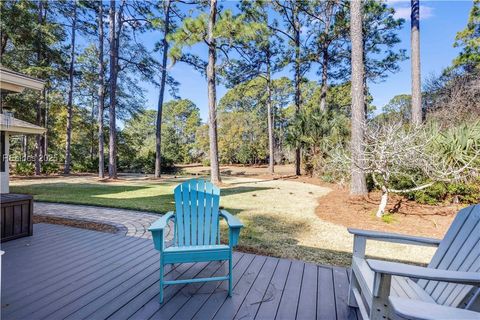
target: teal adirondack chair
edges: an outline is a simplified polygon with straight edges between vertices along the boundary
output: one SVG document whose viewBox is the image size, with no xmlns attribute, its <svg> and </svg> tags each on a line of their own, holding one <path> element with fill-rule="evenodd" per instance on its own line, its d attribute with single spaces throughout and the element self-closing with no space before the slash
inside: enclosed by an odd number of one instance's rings
<svg viewBox="0 0 480 320">
<path fill-rule="evenodd" d="M 232 296 L 232 248 L 237 245 L 240 231 L 243 225 L 238 219 L 225 210 L 219 210 L 220 190 L 210 182 L 198 179 L 193 179 L 178 185 L 174 190 L 175 204 L 175 212 L 169 212 L 152 224 L 149 229 L 152 233 L 155 250 L 160 250 L 160 303 L 163 303 L 163 292 L 164 286 L 197 282 L 218 281 L 228 280 L 228 295 Z M 168 264 L 194 262 L 219 261 L 228 259 L 229 269 L 228 275 L 220 277 L 202 278 L 175 280 L 164 280 L 164 266 Z M 224 218 L 229 226 L 229 245 L 220 244 L 220 233 L 219 222 L 220 218 Z M 174 219 L 174 237 L 172 246 L 165 247 L 164 232 L 170 219 Z"/>
</svg>

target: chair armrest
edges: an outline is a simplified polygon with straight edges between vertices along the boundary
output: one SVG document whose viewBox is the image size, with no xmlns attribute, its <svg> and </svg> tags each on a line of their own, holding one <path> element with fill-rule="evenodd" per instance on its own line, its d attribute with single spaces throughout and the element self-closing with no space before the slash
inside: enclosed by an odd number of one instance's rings
<svg viewBox="0 0 480 320">
<path fill-rule="evenodd" d="M 244 226 L 242 222 L 237 218 L 225 210 L 220 210 L 220 216 L 224 218 L 225 218 L 226 221 L 229 227 L 229 244 L 232 248 L 238 244 L 238 240 L 241 228 Z"/>
<path fill-rule="evenodd" d="M 358 229 L 348 228 L 349 233 L 353 234 L 355 236 L 363 237 L 367 239 L 388 242 L 419 245 L 428 246 L 438 246 L 442 240 L 432 238 L 412 236 L 400 234 L 375 231 L 363 230 Z"/>
<path fill-rule="evenodd" d="M 391 296 L 388 299 L 392 310 L 395 314 L 403 319 L 436 319 L 453 320 L 460 319 L 467 320 L 480 319 L 480 313 L 468 310 L 451 307 L 434 303 Z"/>
<path fill-rule="evenodd" d="M 220 215 L 225 219 L 227 223 L 230 228 L 241 228 L 244 226 L 242 222 L 236 217 L 231 214 L 226 210 L 220 210 Z"/>
<path fill-rule="evenodd" d="M 420 279 L 432 280 L 444 282 L 448 282 L 464 284 L 477 286 L 480 285 L 480 273 L 474 272 L 453 271 L 423 267 L 405 264 L 371 259 L 367 259 L 367 262 L 370 267 L 375 273 Z"/>
<path fill-rule="evenodd" d="M 161 251 L 159 252 L 163 252 L 164 248 L 164 230 L 168 224 L 169 220 L 173 218 L 174 218 L 174 212 L 170 211 L 154 222 L 148 229 L 148 230 L 152 232 L 152 237 L 154 244 L 155 249 Z"/>
<path fill-rule="evenodd" d="M 150 231 L 162 230 L 168 225 L 168 221 L 174 217 L 174 213 L 175 212 L 171 211 L 165 214 L 160 218 L 153 223 L 148 229 Z"/>
</svg>

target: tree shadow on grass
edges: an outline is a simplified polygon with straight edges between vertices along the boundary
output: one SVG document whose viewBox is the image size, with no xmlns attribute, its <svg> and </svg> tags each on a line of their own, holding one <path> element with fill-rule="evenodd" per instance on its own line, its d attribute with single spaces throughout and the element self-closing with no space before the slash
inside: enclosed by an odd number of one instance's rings
<svg viewBox="0 0 480 320">
<path fill-rule="evenodd" d="M 322 265 L 348 267 L 351 265 L 352 252 L 329 248 L 327 243 L 323 243 L 319 238 L 318 247 L 314 247 L 301 244 L 302 234 L 312 232 L 307 219 L 291 219 L 277 215 L 265 214 L 257 213 L 259 214 L 248 214 L 239 216 L 245 226 L 242 230 L 240 236 L 239 244 L 236 250 L 244 252 L 289 259 L 300 260 Z M 370 256 L 373 258 L 411 264 L 422 265 L 422 264 L 409 261 L 403 257 L 399 256 L 394 259 L 386 259 L 382 257 Z M 225 223 L 222 226 L 222 241 L 228 242 L 228 233 Z M 230 212 L 237 215 L 242 213 L 242 209 L 228 208 Z M 346 243 L 346 248 L 353 248 L 353 239 L 352 242 Z M 328 240 L 335 240 L 335 234 L 332 234 Z M 338 241 L 345 241 L 344 237 L 338 237 Z"/>
<path fill-rule="evenodd" d="M 240 217 L 245 226 L 240 235 L 239 245 L 235 250 L 251 253 L 289 259 L 300 260 L 322 265 L 333 265 L 345 267 L 349 266 L 351 262 L 351 253 L 326 248 L 306 246 L 300 244 L 301 235 L 307 232 L 311 232 L 307 219 L 291 219 L 277 215 L 265 214 L 257 214 L 247 214 Z M 228 233 L 226 225 L 222 225 L 222 241 L 228 242 Z M 227 208 L 231 213 L 237 215 L 244 210 L 233 208 Z M 319 242 L 319 246 L 323 245 Z"/>
</svg>

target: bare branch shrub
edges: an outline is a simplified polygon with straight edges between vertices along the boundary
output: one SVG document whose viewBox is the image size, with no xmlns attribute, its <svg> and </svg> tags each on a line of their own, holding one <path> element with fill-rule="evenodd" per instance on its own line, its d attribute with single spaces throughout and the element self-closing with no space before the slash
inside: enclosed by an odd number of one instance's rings
<svg viewBox="0 0 480 320">
<path fill-rule="evenodd" d="M 427 113 L 427 119 L 431 120 L 435 120 L 443 126 L 451 126 L 471 120 L 480 118 L 480 71 L 476 70 L 470 73 L 466 73 L 461 70 L 454 69 L 447 70 L 439 77 L 431 76 L 426 82 L 424 87 L 425 95 L 425 106 Z"/>
<path fill-rule="evenodd" d="M 447 182 L 464 181 L 478 175 L 480 164 L 480 121 L 472 126 L 462 126 L 449 129 L 441 129 L 439 125 L 430 124 L 419 126 L 411 126 L 398 122 L 372 122 L 367 125 L 365 132 L 365 157 L 363 170 L 371 176 L 374 184 L 383 192 L 376 216 L 380 218 L 384 215 L 389 193 L 406 193 L 427 188 L 440 181 Z M 345 148 L 340 147 L 334 149 L 331 155 L 331 169 L 336 171 L 339 175 L 348 173 L 348 169 L 351 162 L 350 156 L 345 152 Z M 405 189 L 393 189 L 392 184 L 395 179 L 409 179 L 414 187 Z"/>
</svg>

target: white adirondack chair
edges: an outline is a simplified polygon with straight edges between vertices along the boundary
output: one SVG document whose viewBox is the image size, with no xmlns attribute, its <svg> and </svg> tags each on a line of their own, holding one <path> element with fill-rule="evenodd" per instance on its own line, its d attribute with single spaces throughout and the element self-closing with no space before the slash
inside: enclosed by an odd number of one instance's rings
<svg viewBox="0 0 480 320">
<path fill-rule="evenodd" d="M 352 273 L 348 299 L 349 306 L 358 307 L 364 319 L 480 319 L 480 203 L 460 210 L 445 236 L 442 240 L 379 232 L 348 229 L 354 236 L 354 245 L 352 263 Z M 382 241 L 427 246 L 439 246 L 428 267 L 423 267 L 391 262 L 369 259 L 365 259 L 366 240 Z"/>
</svg>

